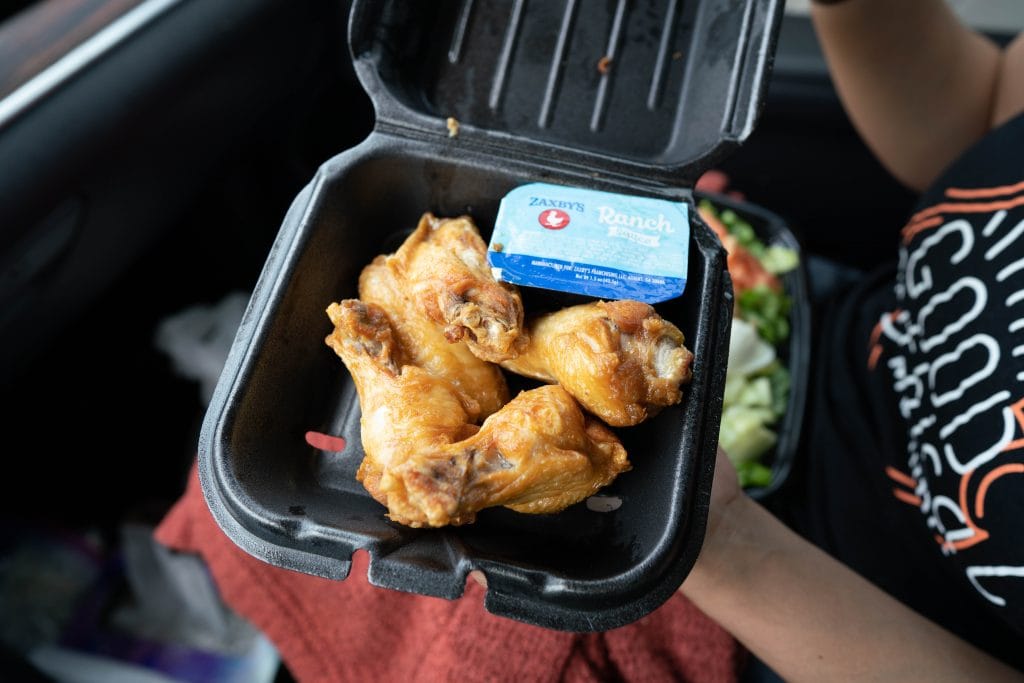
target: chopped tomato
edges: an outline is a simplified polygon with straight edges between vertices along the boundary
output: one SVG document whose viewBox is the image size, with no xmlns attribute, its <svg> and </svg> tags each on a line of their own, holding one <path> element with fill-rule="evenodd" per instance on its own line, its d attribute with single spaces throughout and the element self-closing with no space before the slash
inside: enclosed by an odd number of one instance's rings
<svg viewBox="0 0 1024 683">
<path fill-rule="evenodd" d="M 781 291 L 782 287 L 778 278 L 764 268 L 758 259 L 739 243 L 737 239 L 729 233 L 726 227 L 718 217 L 700 209 L 701 218 L 715 231 L 727 252 L 727 267 L 731 276 L 736 294 L 752 289 L 760 285 L 765 285 L 775 291 Z"/>
</svg>

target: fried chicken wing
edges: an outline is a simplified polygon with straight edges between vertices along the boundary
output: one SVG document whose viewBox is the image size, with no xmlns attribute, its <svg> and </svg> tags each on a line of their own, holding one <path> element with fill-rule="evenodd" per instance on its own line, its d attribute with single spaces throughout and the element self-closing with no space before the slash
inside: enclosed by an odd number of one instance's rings
<svg viewBox="0 0 1024 683">
<path fill-rule="evenodd" d="M 497 282 L 492 276 L 486 257 L 486 246 L 470 217 L 441 219 L 427 213 L 422 216 L 417 228 L 388 261 L 402 280 L 408 294 L 428 317 L 443 327 L 445 337 L 452 342 L 464 340 L 472 352 L 482 360 L 496 362 L 515 357 L 526 342 L 522 327 L 523 309 L 521 297 L 513 285 Z"/>
<path fill-rule="evenodd" d="M 407 460 L 418 448 L 435 448 L 471 436 L 479 429 L 471 420 L 465 396 L 448 381 L 405 363 L 405 355 L 394 334 L 388 317 L 381 307 L 354 300 L 329 305 L 327 312 L 336 329 L 324 340 L 342 359 L 354 380 L 360 401 L 362 443 L 366 455 L 357 473 L 357 478 L 375 499 L 387 506 L 387 497 L 380 484 L 383 473 Z"/>
<path fill-rule="evenodd" d="M 611 431 L 595 419 L 584 415 L 574 399 L 560 386 L 550 385 L 523 392 L 484 422 L 476 435 L 433 451 L 425 450 L 394 469 L 395 479 L 401 481 L 402 496 L 398 505 L 389 505 L 392 518 L 413 525 L 437 526 L 472 522 L 480 509 L 501 505 L 522 513 L 539 514 L 559 511 L 592 495 L 630 467 L 624 447 Z"/>
<path fill-rule="evenodd" d="M 650 305 L 634 301 L 616 301 L 577 305 L 536 318 L 527 326 L 531 341 L 517 358 L 501 363 L 507 370 L 546 382 L 558 382 L 588 410 L 612 426 L 629 426 L 637 424 L 669 405 L 681 401 L 681 385 L 690 381 L 693 355 L 685 346 L 682 331 L 658 315 Z"/>
<path fill-rule="evenodd" d="M 383 308 L 349 299 L 327 308 L 335 329 L 326 341 L 346 364 L 356 384 L 362 410 L 361 427 L 365 457 L 356 475 L 372 496 L 387 507 L 392 520 L 412 527 L 470 523 L 481 508 L 503 505 L 525 513 L 555 512 L 585 498 L 629 468 L 625 450 L 613 433 L 596 420 L 584 415 L 572 397 L 559 386 L 547 386 L 524 392 L 478 426 L 470 423 L 463 396 L 449 381 L 408 363 Z"/>
<path fill-rule="evenodd" d="M 360 300 L 380 307 L 387 313 L 393 332 L 406 356 L 406 362 L 421 368 L 431 374 L 448 380 L 471 401 L 466 403 L 471 422 L 475 422 L 494 413 L 509 400 L 507 384 L 498 366 L 477 358 L 464 343 L 449 343 L 439 326 L 426 317 L 407 294 L 385 256 L 379 256 L 363 270 L 359 280 Z"/>
</svg>

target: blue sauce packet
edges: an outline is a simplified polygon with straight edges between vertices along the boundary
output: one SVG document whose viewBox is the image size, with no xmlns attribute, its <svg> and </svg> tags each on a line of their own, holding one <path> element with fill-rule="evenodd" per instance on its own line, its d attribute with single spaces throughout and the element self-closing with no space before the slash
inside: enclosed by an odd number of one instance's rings
<svg viewBox="0 0 1024 683">
<path fill-rule="evenodd" d="M 679 297 L 685 289 L 689 246 L 689 208 L 683 203 L 533 182 L 515 189 L 502 199 L 488 251 L 488 258 L 496 279 L 514 284 L 580 294 L 605 299 L 632 299 L 651 304 Z"/>
</svg>

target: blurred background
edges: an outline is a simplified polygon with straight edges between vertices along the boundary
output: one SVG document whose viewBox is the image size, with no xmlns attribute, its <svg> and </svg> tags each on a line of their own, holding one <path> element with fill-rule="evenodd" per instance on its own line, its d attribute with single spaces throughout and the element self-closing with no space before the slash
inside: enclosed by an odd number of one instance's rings
<svg viewBox="0 0 1024 683">
<path fill-rule="evenodd" d="M 183 490 L 192 463 L 208 391 L 288 205 L 322 162 L 366 138 L 373 126 L 373 109 L 352 73 L 346 42 L 347 3 L 340 0 L 38 0 L 0 8 L 0 375 L 8 473 L 0 481 L 0 677 L 7 680 L 162 680 L 290 680 L 269 646 L 221 608 L 199 565 L 181 561 L 152 545 L 148 534 Z M 722 168 L 748 200 L 784 217 L 809 252 L 864 271 L 895 252 L 896 234 L 915 198 L 874 162 L 842 111 L 810 26 L 807 0 L 789 1 L 767 100 L 757 132 Z M 950 3 L 972 24 L 1004 43 L 1024 27 L 1024 5 L 1016 0 L 954 0 Z"/>
</svg>

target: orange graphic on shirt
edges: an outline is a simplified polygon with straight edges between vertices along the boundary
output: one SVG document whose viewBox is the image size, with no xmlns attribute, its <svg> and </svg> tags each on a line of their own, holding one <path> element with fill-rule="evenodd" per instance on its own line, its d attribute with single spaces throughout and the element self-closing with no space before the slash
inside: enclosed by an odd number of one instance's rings
<svg viewBox="0 0 1024 683">
<path fill-rule="evenodd" d="M 984 476 L 975 495 L 975 504 L 974 509 L 976 517 L 980 518 L 984 517 L 984 502 L 991 484 L 1002 477 L 1011 474 L 1024 474 L 1024 463 L 1009 463 L 995 468 Z M 1009 406 L 1009 407 L 1022 431 L 1024 431 L 1024 398 Z M 1024 438 L 1019 438 L 1010 442 L 1003 448 L 1003 452 L 1012 451 L 1024 447 Z"/>
<path fill-rule="evenodd" d="M 982 480 L 975 498 L 975 513 L 978 518 L 984 517 L 984 500 L 990 486 L 994 481 L 1006 475 L 1016 473 L 1024 473 L 1024 464 L 1020 463 L 1011 463 L 996 468 L 985 476 Z"/>
<path fill-rule="evenodd" d="M 985 517 L 985 501 L 992 484 L 1001 478 L 1011 474 L 1024 474 L 1024 463 L 1009 463 L 994 468 L 983 476 L 972 497 L 970 493 L 970 480 L 977 470 L 970 470 L 961 476 L 958 489 L 958 507 L 963 519 L 964 529 L 970 530 L 970 535 L 956 540 L 949 540 L 938 533 L 933 536 L 936 542 L 944 548 L 957 551 L 966 549 L 985 541 L 990 538 L 990 533 L 976 522 Z M 909 475 L 891 466 L 886 466 L 885 471 L 886 475 L 895 482 L 906 487 L 912 491 L 894 487 L 891 493 L 899 500 L 917 507 L 921 506 L 923 502 L 922 498 L 914 492 L 919 482 Z M 1012 411 L 1021 430 L 1024 431 L 1024 397 L 1007 407 Z M 1024 436 L 1010 442 L 1003 449 L 1003 453 L 1024 447 Z"/>
<path fill-rule="evenodd" d="M 970 513 L 967 498 L 969 480 L 975 470 L 971 470 L 963 475 L 960 481 L 958 506 L 963 519 L 964 528 L 970 530 L 970 535 L 964 538 L 951 541 L 940 534 L 935 534 L 934 538 L 937 543 L 944 548 L 959 551 L 987 540 L 990 536 L 989 532 L 976 524 Z M 916 488 L 918 482 L 908 475 L 888 465 L 884 470 L 891 479 L 912 489 Z M 922 498 L 914 493 L 894 487 L 892 491 L 894 497 L 903 502 L 919 508 L 923 502 Z"/>
<path fill-rule="evenodd" d="M 937 226 L 945 222 L 944 214 L 961 214 L 993 212 L 1010 209 L 1024 204 L 1024 195 L 999 200 L 979 202 L 942 202 L 921 210 L 913 215 L 901 232 L 904 244 L 908 244 L 920 232 Z M 984 188 L 950 188 L 946 190 L 946 196 L 952 199 L 977 200 L 1017 194 L 1024 191 L 1024 181 L 1015 184 Z"/>
<path fill-rule="evenodd" d="M 890 466 L 886 466 L 885 471 L 888 476 L 895 481 L 904 485 L 911 489 L 915 489 L 917 485 L 917 481 L 908 475 Z M 900 500 L 919 508 L 923 502 L 921 497 L 907 491 L 897 488 L 893 488 L 893 495 Z"/>
<path fill-rule="evenodd" d="M 883 348 L 880 342 L 881 335 L 883 330 L 883 322 L 881 318 L 873 328 L 869 340 L 870 351 L 867 365 L 869 370 L 874 370 L 883 352 Z M 902 312 L 902 309 L 897 308 L 887 314 L 890 323 L 893 323 Z"/>
<path fill-rule="evenodd" d="M 1020 428 L 1024 431 L 1024 397 L 1021 400 L 1009 406 L 1011 411 L 1015 417 Z M 1005 446 L 1003 451 L 1009 451 L 1024 447 L 1024 438 L 1019 438 L 1012 441 Z"/>
<path fill-rule="evenodd" d="M 994 197 L 1004 195 L 1009 195 L 1024 191 L 1024 180 L 1014 184 L 984 188 L 947 188 L 945 192 L 946 196 L 955 199 L 970 199 Z"/>
</svg>

